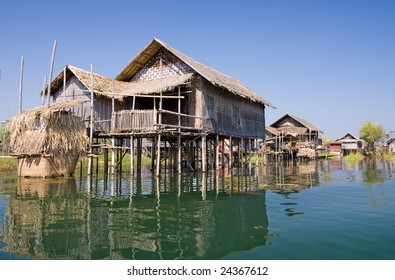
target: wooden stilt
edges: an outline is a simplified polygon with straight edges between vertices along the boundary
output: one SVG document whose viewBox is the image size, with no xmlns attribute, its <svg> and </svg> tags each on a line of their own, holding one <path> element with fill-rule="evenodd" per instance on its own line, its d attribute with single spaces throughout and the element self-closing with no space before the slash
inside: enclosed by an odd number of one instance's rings
<svg viewBox="0 0 395 280">
<path fill-rule="evenodd" d="M 155 146 L 156 142 L 154 138 L 153 137 L 151 144 L 151 171 L 154 172 L 155 164 Z"/>
<path fill-rule="evenodd" d="M 251 139 L 248 139 L 248 165 L 250 169 L 252 166 L 252 150 L 251 143 Z"/>
<path fill-rule="evenodd" d="M 182 170 L 182 149 L 181 138 L 181 134 L 178 134 L 177 145 L 177 170 L 178 174 L 181 174 Z"/>
<path fill-rule="evenodd" d="M 229 168 L 232 168 L 233 166 L 233 141 L 232 136 L 230 136 L 229 141 Z"/>
<path fill-rule="evenodd" d="M 96 164 L 95 168 L 96 178 L 98 176 L 99 170 L 99 158 L 97 154 L 96 159 Z"/>
<path fill-rule="evenodd" d="M 157 139 L 157 151 L 156 168 L 156 176 L 158 177 L 160 174 L 161 158 L 161 135 L 159 132 Z"/>
<path fill-rule="evenodd" d="M 105 147 L 103 151 L 104 155 L 104 172 L 105 178 L 108 174 L 108 149 L 106 148 Z"/>
<path fill-rule="evenodd" d="M 258 139 L 255 139 L 255 166 L 258 167 L 259 161 L 259 144 Z"/>
<path fill-rule="evenodd" d="M 131 175 L 134 175 L 134 153 L 135 155 L 134 150 L 134 138 L 131 134 L 130 139 L 130 171 Z"/>
<path fill-rule="evenodd" d="M 241 143 L 242 139 L 238 139 L 237 146 L 238 144 L 238 167 L 240 167 L 240 163 L 242 162 L 242 156 L 241 145 L 242 147 Z"/>
<path fill-rule="evenodd" d="M 89 155 L 90 153 L 88 160 L 88 175 L 92 175 L 92 153 L 93 135 L 94 115 L 94 90 L 93 68 L 93 67 L 92 63 L 91 66 L 91 74 L 90 72 L 91 80 L 91 85 L 90 108 L 90 126 L 89 145 Z M 51 80 L 48 82 L 51 83 Z"/>
<path fill-rule="evenodd" d="M 167 144 L 167 141 L 164 141 L 164 169 L 166 174 L 167 170 L 167 166 L 168 154 Z"/>
<path fill-rule="evenodd" d="M 142 153 L 142 138 L 137 138 L 137 174 L 140 174 L 141 172 Z"/>
<path fill-rule="evenodd" d="M 215 159 L 214 158 L 215 163 L 214 161 L 215 170 L 219 170 L 219 136 L 217 133 L 215 138 L 214 145 L 214 153 Z"/>
<path fill-rule="evenodd" d="M 224 169 L 225 167 L 225 147 L 224 138 L 221 142 L 221 169 Z"/>
<path fill-rule="evenodd" d="M 110 174 L 113 175 L 115 174 L 115 137 L 112 137 L 111 142 L 112 146 L 111 151 L 111 163 Z"/>
<path fill-rule="evenodd" d="M 202 135 L 202 171 L 203 173 L 206 172 L 206 154 L 207 150 L 206 143 L 206 135 Z"/>
<path fill-rule="evenodd" d="M 122 149 L 120 149 L 118 150 L 119 156 L 119 161 L 117 161 L 117 162 L 119 166 L 118 171 L 120 175 L 122 174 L 123 164 L 122 165 L 123 161 L 123 153 Z M 120 146 L 123 147 L 123 139 L 122 142 Z"/>
</svg>

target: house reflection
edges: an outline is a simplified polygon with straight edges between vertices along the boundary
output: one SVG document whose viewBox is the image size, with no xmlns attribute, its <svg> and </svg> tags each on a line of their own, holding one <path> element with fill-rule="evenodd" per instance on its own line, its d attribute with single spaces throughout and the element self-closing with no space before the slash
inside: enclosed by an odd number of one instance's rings
<svg viewBox="0 0 395 280">
<path fill-rule="evenodd" d="M 35 259 L 220 259 L 234 252 L 246 250 L 265 245 L 268 232 L 268 222 L 265 203 L 265 191 L 251 192 L 242 190 L 232 192 L 232 186 L 245 179 L 236 179 L 228 180 L 215 174 L 204 176 L 178 176 L 163 178 L 157 181 L 152 178 L 142 178 L 95 180 L 80 181 L 73 179 L 40 180 L 36 179 L 19 179 L 16 193 L 10 196 L 6 212 L 7 220 L 3 241 L 7 244 L 2 250 L 15 253 Z"/>
</svg>

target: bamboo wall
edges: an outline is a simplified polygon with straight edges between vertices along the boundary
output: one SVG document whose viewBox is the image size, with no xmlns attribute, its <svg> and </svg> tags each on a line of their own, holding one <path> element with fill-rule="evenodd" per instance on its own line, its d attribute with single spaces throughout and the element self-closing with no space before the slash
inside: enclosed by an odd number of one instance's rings
<svg viewBox="0 0 395 280">
<path fill-rule="evenodd" d="M 201 106 L 197 106 L 197 108 L 201 108 L 204 121 L 203 127 L 208 129 L 212 132 L 222 134 L 243 138 L 264 138 L 265 133 L 264 129 L 265 125 L 265 115 L 264 117 L 265 108 L 263 104 L 253 103 L 230 92 L 225 89 L 214 86 L 206 80 L 202 79 L 201 88 L 201 97 L 197 93 L 196 98 L 200 97 Z"/>
</svg>

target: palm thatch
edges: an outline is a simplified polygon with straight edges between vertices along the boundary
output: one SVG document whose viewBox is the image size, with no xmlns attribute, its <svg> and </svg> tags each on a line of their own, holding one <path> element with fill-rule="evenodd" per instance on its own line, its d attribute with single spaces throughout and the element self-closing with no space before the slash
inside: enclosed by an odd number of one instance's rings
<svg viewBox="0 0 395 280">
<path fill-rule="evenodd" d="M 143 95 L 147 95 L 155 93 L 165 92 L 169 91 L 173 91 L 177 86 L 186 84 L 192 77 L 192 73 L 186 74 L 173 76 L 165 78 L 147 81 L 137 82 L 131 82 L 126 84 L 130 85 L 124 89 L 121 93 L 128 95 L 135 95 L 139 94 Z"/>
<path fill-rule="evenodd" d="M 161 92 L 171 91 L 178 86 L 186 84 L 191 78 L 193 74 L 184 74 L 151 81 L 135 82 L 127 82 L 115 80 L 95 73 L 93 73 L 94 90 L 95 94 L 109 98 L 113 97 L 122 102 L 125 97 L 136 95 L 144 95 L 157 94 Z M 91 73 L 87 71 L 74 66 L 69 65 L 66 69 L 66 79 L 69 79 L 73 74 L 83 84 L 87 91 L 91 91 Z M 63 82 L 64 76 L 63 71 L 53 80 L 51 86 L 52 90 L 52 94 L 54 94 L 63 87 Z M 42 91 L 39 95 L 43 95 Z"/>
<path fill-rule="evenodd" d="M 86 129 L 84 124 L 80 118 L 70 114 L 70 110 L 73 106 L 77 106 L 87 101 L 83 100 L 70 101 L 55 103 L 48 107 L 43 106 L 25 111 L 11 119 L 8 123 L 8 127 L 11 132 L 10 137 L 10 147 L 14 155 L 19 156 L 28 156 L 37 155 L 57 157 L 75 157 L 84 156 L 88 143 L 88 139 L 86 135 Z"/>
</svg>

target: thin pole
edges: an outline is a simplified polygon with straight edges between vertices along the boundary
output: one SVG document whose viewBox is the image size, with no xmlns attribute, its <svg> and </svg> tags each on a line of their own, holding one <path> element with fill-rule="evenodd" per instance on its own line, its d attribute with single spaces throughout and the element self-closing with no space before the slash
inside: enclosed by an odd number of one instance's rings
<svg viewBox="0 0 395 280">
<path fill-rule="evenodd" d="M 140 174 L 141 170 L 142 151 L 142 138 L 137 138 L 137 171 L 138 175 Z"/>
<path fill-rule="evenodd" d="M 91 175 L 92 173 L 92 152 L 93 134 L 93 115 L 94 117 L 93 107 L 94 103 L 93 102 L 94 96 L 93 98 L 94 92 L 94 88 L 93 69 L 93 64 L 91 64 L 91 87 L 90 106 L 90 136 L 89 142 L 90 146 L 89 151 L 90 155 L 88 161 L 88 175 Z"/>
<path fill-rule="evenodd" d="M 230 136 L 229 141 L 229 168 L 232 168 L 233 154 L 233 147 L 232 136 Z"/>
<path fill-rule="evenodd" d="M 63 96 L 65 102 L 66 100 L 66 70 L 67 66 L 64 67 L 63 76 L 64 74 L 63 83 Z"/>
<path fill-rule="evenodd" d="M 158 135 L 157 140 L 157 153 L 156 172 L 156 176 L 159 176 L 160 174 L 161 156 L 161 127 L 159 127 Z M 161 125 L 162 123 L 162 111 L 161 113 L 162 107 L 162 89 L 160 92 L 159 107 L 158 120 L 158 124 Z M 162 58 L 160 58 L 160 68 L 162 72 Z"/>
<path fill-rule="evenodd" d="M 203 173 L 206 172 L 206 147 L 207 149 L 206 144 L 206 135 L 202 135 L 202 171 Z"/>
<path fill-rule="evenodd" d="M 43 83 L 42 100 L 42 106 L 44 106 L 45 100 L 45 90 L 47 77 L 45 74 L 44 78 Z"/>
<path fill-rule="evenodd" d="M 52 54 L 50 68 L 48 83 L 48 87 L 47 102 L 47 106 L 51 105 L 50 104 L 51 88 L 52 79 L 53 69 L 53 67 L 55 54 L 56 48 L 56 39 L 54 42 Z"/>
<path fill-rule="evenodd" d="M 215 143 L 214 141 L 215 148 L 214 146 L 215 150 L 215 168 L 218 172 L 219 168 L 219 134 L 216 134 Z"/>
<path fill-rule="evenodd" d="M 23 76 L 24 60 L 24 56 L 21 57 L 20 72 L 20 76 L 19 93 L 19 115 L 22 111 L 22 94 L 23 80 Z"/>
<path fill-rule="evenodd" d="M 179 85 L 178 90 L 178 115 L 178 137 L 177 146 L 178 150 L 177 155 L 177 168 L 178 174 L 181 174 L 182 170 L 181 163 L 182 154 L 181 156 L 182 151 L 181 142 L 181 102 L 181 88 Z"/>
<path fill-rule="evenodd" d="M 130 167 L 131 175 L 135 174 L 134 173 L 134 138 L 132 134 L 130 137 Z"/>
</svg>

